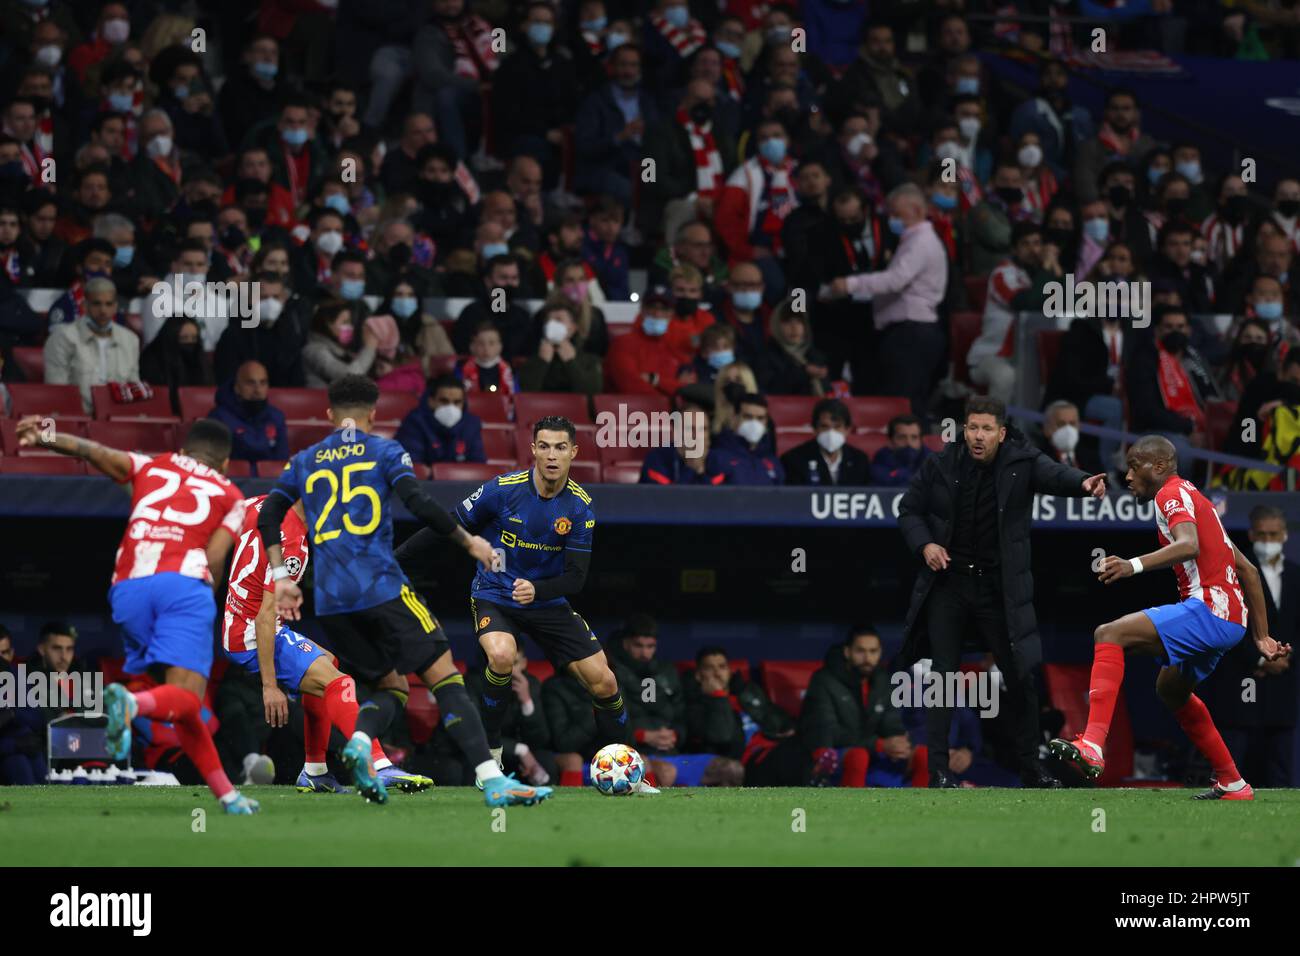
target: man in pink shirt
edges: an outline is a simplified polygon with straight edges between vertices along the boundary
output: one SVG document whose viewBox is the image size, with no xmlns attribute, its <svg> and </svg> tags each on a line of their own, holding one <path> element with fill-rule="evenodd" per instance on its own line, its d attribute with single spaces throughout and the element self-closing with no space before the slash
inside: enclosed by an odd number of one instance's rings
<svg viewBox="0 0 1300 956">
<path fill-rule="evenodd" d="M 888 197 L 889 227 L 901 240 L 885 270 L 834 279 L 822 292 L 823 300 L 849 296 L 859 301 L 874 301 L 874 322 L 878 335 L 876 384 L 873 393 L 906 396 L 911 400 L 913 413 L 924 419 L 933 382 L 944 354 L 945 338 L 938 324 L 937 310 L 947 288 L 948 259 L 945 247 L 926 217 L 926 196 L 916 185 L 906 184 L 891 192 Z M 866 383 L 854 383 L 854 393 L 864 392 Z"/>
</svg>

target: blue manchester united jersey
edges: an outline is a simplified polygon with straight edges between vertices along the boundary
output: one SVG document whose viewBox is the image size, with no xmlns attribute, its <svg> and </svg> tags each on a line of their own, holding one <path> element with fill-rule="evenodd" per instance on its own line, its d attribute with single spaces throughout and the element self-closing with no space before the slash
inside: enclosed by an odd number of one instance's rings
<svg viewBox="0 0 1300 956">
<path fill-rule="evenodd" d="M 462 525 L 473 534 L 479 534 L 505 555 L 504 569 L 499 571 L 479 569 L 472 585 L 472 596 L 505 606 L 521 607 L 512 597 L 513 583 L 518 577 L 534 582 L 562 575 L 567 551 L 592 551 L 595 521 L 590 495 L 571 478 L 555 498 L 543 498 L 537 493 L 531 470 L 502 475 L 485 483 L 456 507 L 455 513 Z M 547 601 L 535 601 L 528 607 L 548 607 L 568 604 L 565 598 L 560 597 Z"/>
<path fill-rule="evenodd" d="M 351 442 L 344 439 L 345 430 L 337 430 L 325 439 L 293 456 L 273 491 L 291 500 L 303 499 L 312 557 L 317 614 L 336 614 L 371 608 L 398 597 L 407 580 L 393 555 L 393 529 L 391 499 L 394 484 L 404 476 L 414 477 L 410 455 L 395 441 L 353 430 Z"/>
</svg>

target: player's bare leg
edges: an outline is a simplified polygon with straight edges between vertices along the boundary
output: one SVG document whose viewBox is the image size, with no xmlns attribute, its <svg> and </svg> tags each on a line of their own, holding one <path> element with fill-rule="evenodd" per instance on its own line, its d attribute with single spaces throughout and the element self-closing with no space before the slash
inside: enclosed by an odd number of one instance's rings
<svg viewBox="0 0 1300 956">
<path fill-rule="evenodd" d="M 1213 783 L 1210 789 L 1195 795 L 1195 799 L 1253 800 L 1253 790 L 1241 776 L 1204 703 L 1194 694 L 1195 682 L 1184 676 L 1178 667 L 1166 666 L 1161 669 L 1156 679 L 1156 692 L 1163 703 L 1174 713 L 1182 727 L 1211 765 L 1213 772 Z"/>
<path fill-rule="evenodd" d="M 511 694 L 512 673 L 517 652 L 517 646 L 514 636 L 508 632 L 493 631 L 480 634 L 479 643 L 487 658 L 481 714 L 490 754 L 502 773 L 504 768 L 501 732 L 506 702 Z M 483 782 L 482 775 L 476 775 L 476 783 L 481 789 Z"/>
<path fill-rule="evenodd" d="M 1051 752 L 1066 762 L 1072 764 L 1088 779 L 1097 779 L 1104 771 L 1103 750 L 1123 680 L 1125 652 L 1156 656 L 1163 652 L 1163 646 L 1153 621 L 1143 612 L 1135 612 L 1098 627 L 1094 633 L 1094 657 L 1090 685 L 1088 722 L 1085 731 L 1071 740 L 1055 739 L 1049 745 Z"/>
<path fill-rule="evenodd" d="M 466 691 L 463 679 L 449 651 L 443 654 L 419 676 L 430 688 L 438 704 L 443 726 L 473 766 L 477 777 L 482 780 L 485 797 L 488 806 L 533 805 L 549 797 L 553 790 L 549 787 L 533 787 L 503 775 L 490 753 L 483 724 Z"/>
<path fill-rule="evenodd" d="M 602 649 L 590 656 L 570 663 L 569 670 L 591 695 L 601 747 L 611 743 L 627 743 L 627 711 L 614 674 Z M 643 778 L 634 787 L 635 792 L 651 794 L 660 792 Z M 661 780 L 662 765 L 655 761 L 656 779 Z M 669 774 L 675 780 L 675 767 Z"/>
<path fill-rule="evenodd" d="M 131 721 L 139 716 L 174 725 L 184 751 L 228 814 L 245 815 L 258 812 L 258 802 L 241 795 L 230 782 L 222 766 L 211 736 L 201 716 L 202 700 L 206 687 L 206 677 L 185 667 L 166 667 L 163 684 L 149 690 L 131 693 L 118 683 L 106 688 L 104 705 L 108 720 L 108 746 L 113 759 L 126 759 L 131 749 Z"/>
</svg>

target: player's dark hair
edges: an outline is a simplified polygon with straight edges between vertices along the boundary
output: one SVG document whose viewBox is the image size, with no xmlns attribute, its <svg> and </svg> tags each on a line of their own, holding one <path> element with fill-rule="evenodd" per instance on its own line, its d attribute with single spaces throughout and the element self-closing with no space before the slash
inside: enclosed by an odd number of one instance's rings
<svg viewBox="0 0 1300 956">
<path fill-rule="evenodd" d="M 703 660 L 707 657 L 714 656 L 722 656 L 729 661 L 730 660 L 726 650 L 720 646 L 716 645 L 711 645 L 700 648 L 697 652 L 695 659 L 697 666 L 701 665 Z"/>
<path fill-rule="evenodd" d="M 332 409 L 369 409 L 376 406 L 380 393 L 378 386 L 374 380 L 366 376 L 358 374 L 347 374 L 336 380 L 328 387 L 328 400 Z"/>
<path fill-rule="evenodd" d="M 998 426 L 1006 426 L 1006 408 L 1005 403 L 995 398 L 977 395 L 972 397 L 967 401 L 965 409 L 964 420 L 968 422 L 972 415 L 981 414 L 988 414 L 994 416 Z"/>
<path fill-rule="evenodd" d="M 50 636 L 61 635 L 69 636 L 75 641 L 78 636 L 76 628 L 65 621 L 57 620 L 45 623 L 39 630 L 38 642 L 44 644 Z"/>
<path fill-rule="evenodd" d="M 198 458 L 215 467 L 229 459 L 232 449 L 232 435 L 230 429 L 223 423 L 215 419 L 203 418 L 196 421 L 192 424 L 182 445 L 182 452 L 191 457 Z"/>
<path fill-rule="evenodd" d="M 571 443 L 576 442 L 576 425 L 566 417 L 557 415 L 548 415 L 538 420 L 533 427 L 533 440 L 535 441 L 540 431 L 545 430 L 566 432 Z"/>
<path fill-rule="evenodd" d="M 847 427 L 852 427 L 851 414 L 844 402 L 834 398 L 823 398 L 814 405 L 811 418 L 811 425 L 815 431 L 818 421 L 823 414 L 829 413 L 833 419 Z"/>
<path fill-rule="evenodd" d="M 1269 505 L 1258 505 L 1249 512 L 1249 521 L 1252 526 L 1258 521 L 1274 519 L 1283 521 L 1285 527 L 1286 522 L 1286 515 L 1284 511 L 1277 506 Z"/>
<path fill-rule="evenodd" d="M 920 418 L 911 414 L 903 414 L 894 417 L 890 420 L 887 426 L 887 436 L 892 440 L 897 428 L 908 425 L 914 425 L 923 426 Z"/>
</svg>

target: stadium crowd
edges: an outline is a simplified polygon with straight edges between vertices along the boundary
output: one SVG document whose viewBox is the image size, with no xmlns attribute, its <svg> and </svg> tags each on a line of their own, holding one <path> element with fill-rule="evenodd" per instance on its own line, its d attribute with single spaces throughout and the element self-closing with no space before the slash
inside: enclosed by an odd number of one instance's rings
<svg viewBox="0 0 1300 956">
<path fill-rule="evenodd" d="M 1292 262 L 1300 248 L 1300 178 L 1273 170 L 1267 191 L 1205 161 L 1196 141 L 1160 143 L 1144 130 L 1142 104 L 1131 90 L 1110 88 L 1099 116 L 1071 102 L 1067 65 L 1089 26 L 1066 15 L 1105 24 L 1117 46 L 1263 59 L 1295 56 L 1300 29 L 1284 9 L 1263 3 L 1003 4 L 942 0 L 931 7 L 838 0 L 688 6 L 685 0 L 502 3 L 498 0 L 271 0 L 204 11 L 194 4 L 6 0 L 0 7 L 0 331 L 4 380 L 77 385 L 90 415 L 94 386 L 110 386 L 113 403 L 133 403 L 166 386 L 178 413 L 180 387 L 212 386 L 214 413 L 236 429 L 241 460 L 284 460 L 287 428 L 267 389 L 325 385 L 349 371 L 374 375 L 382 389 L 421 397 L 399 434 L 422 463 L 489 461 L 466 395 L 526 392 L 639 395 L 711 415 L 706 447 L 653 456 L 639 472 L 642 482 L 903 484 L 926 451 L 921 438 L 969 390 L 1007 400 L 1035 357 L 1042 367 L 1043 446 L 1064 459 L 1112 469 L 1119 442 L 1080 436 L 1080 421 L 1168 434 L 1182 450 L 1213 448 L 1287 465 L 1300 439 L 1300 332 Z M 1018 345 L 1016 313 L 1041 311 L 1049 282 L 1150 282 L 1155 320 L 1147 331 L 1119 317 L 1080 317 Z M 897 395 L 911 406 L 865 443 L 843 398 Z M 228 307 L 183 291 L 202 282 L 260 283 L 256 314 L 233 321 Z M 798 444 L 778 441 L 768 396 L 821 398 Z M 998 79 L 980 55 L 997 52 L 1037 65 L 1037 88 L 1021 91 Z M 1234 487 L 1283 487 L 1278 475 L 1238 467 L 1215 476 Z M 636 302 L 635 323 L 606 321 L 612 303 Z M 46 310 L 32 311 L 24 290 L 60 290 Z M 1258 439 L 1245 441 L 1232 419 L 1259 421 Z M 40 346 L 43 362 L 18 361 Z"/>
</svg>

